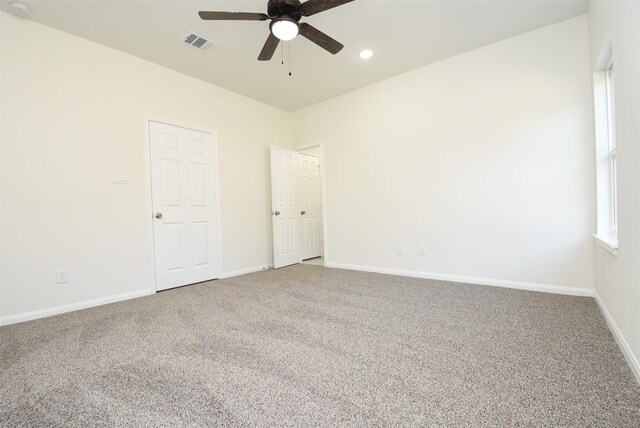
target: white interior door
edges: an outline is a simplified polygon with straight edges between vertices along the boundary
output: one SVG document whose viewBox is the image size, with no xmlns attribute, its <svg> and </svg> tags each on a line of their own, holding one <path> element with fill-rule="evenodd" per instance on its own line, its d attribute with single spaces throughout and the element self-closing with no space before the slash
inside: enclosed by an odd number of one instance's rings
<svg viewBox="0 0 640 428">
<path fill-rule="evenodd" d="M 218 248 L 216 195 L 217 187 L 215 180 L 216 156 L 216 144 L 214 135 L 181 127 L 150 121 L 149 125 L 154 248 L 157 291 L 218 278 L 220 273 Z"/>
<path fill-rule="evenodd" d="M 299 153 L 297 158 L 300 195 L 299 204 L 300 210 L 301 256 L 302 260 L 318 257 L 322 256 L 322 218 L 320 172 L 320 158 L 305 154 Z"/>
<path fill-rule="evenodd" d="M 296 186 L 296 152 L 275 146 L 271 146 L 270 154 L 271 170 L 272 225 L 273 235 L 274 269 L 301 262 L 298 245 L 298 208 Z"/>
</svg>

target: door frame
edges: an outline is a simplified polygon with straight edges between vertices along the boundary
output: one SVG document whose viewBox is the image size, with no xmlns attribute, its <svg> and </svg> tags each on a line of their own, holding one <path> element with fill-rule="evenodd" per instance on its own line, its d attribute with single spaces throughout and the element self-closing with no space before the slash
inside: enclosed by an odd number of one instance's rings
<svg viewBox="0 0 640 428">
<path fill-rule="evenodd" d="M 147 224 L 149 259 L 150 277 L 149 289 L 152 294 L 157 292 L 156 285 L 155 252 L 152 193 L 151 168 L 151 147 L 150 123 L 155 122 L 213 135 L 214 170 L 213 175 L 214 180 L 213 187 L 215 193 L 213 201 L 215 218 L 213 220 L 217 235 L 217 241 L 218 267 L 219 277 L 222 277 L 221 228 L 219 194 L 219 174 L 218 143 L 217 132 L 206 128 L 150 115 L 144 115 L 145 153 L 145 193 L 147 209 Z"/>
<path fill-rule="evenodd" d="M 293 149 L 298 153 L 313 148 L 320 147 L 320 178 L 321 192 L 322 214 L 322 237 L 323 241 L 322 246 L 322 254 L 324 265 L 327 266 L 329 253 L 328 236 L 327 211 L 326 194 L 325 169 L 326 155 L 324 140 L 319 142 L 297 146 Z"/>
</svg>

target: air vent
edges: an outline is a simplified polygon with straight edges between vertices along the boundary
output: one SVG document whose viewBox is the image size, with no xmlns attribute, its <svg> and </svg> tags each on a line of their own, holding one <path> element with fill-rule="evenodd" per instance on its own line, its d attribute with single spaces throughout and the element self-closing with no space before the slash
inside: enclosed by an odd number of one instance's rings
<svg viewBox="0 0 640 428">
<path fill-rule="evenodd" d="M 183 42 L 203 52 L 207 52 L 217 45 L 217 43 L 202 36 L 194 32 L 190 32 L 185 36 Z"/>
</svg>

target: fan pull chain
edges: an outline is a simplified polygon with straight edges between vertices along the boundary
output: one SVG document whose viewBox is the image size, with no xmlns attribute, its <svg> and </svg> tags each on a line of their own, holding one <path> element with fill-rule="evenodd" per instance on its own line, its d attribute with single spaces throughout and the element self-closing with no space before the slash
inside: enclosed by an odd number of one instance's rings
<svg viewBox="0 0 640 428">
<path fill-rule="evenodd" d="M 284 46 L 283 48 L 284 43 L 282 43 L 280 44 L 281 56 L 281 64 L 284 65 Z"/>
<path fill-rule="evenodd" d="M 288 59 L 289 69 L 289 73 L 288 73 L 290 77 L 292 76 L 291 67 L 291 42 L 288 42 L 288 53 L 289 57 Z"/>
</svg>

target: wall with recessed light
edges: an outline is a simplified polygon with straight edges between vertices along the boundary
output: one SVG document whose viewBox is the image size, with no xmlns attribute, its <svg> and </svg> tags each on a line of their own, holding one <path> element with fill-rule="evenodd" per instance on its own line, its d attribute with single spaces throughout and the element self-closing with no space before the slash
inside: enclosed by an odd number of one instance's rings
<svg viewBox="0 0 640 428">
<path fill-rule="evenodd" d="M 326 192 L 327 265 L 332 266 L 587 295 L 593 291 L 594 167 L 587 17 L 583 16 L 495 43 L 412 71 L 292 113 L 293 139 L 300 147 L 323 141 Z"/>
<path fill-rule="evenodd" d="M 151 285 L 148 189 L 145 180 L 145 114 L 214 131 L 218 133 L 222 260 L 222 273 L 227 274 L 272 264 L 268 156 L 270 144 L 290 145 L 290 126 L 288 113 L 132 56 L 0 11 L 2 50 L 2 265 L 0 314 L 3 321 L 32 317 L 82 306 L 83 302 L 104 302 L 110 299 L 145 294 Z M 112 179 L 113 170 L 130 171 L 131 185 L 114 185 Z M 56 285 L 56 269 L 68 268 L 69 282 Z"/>
</svg>

